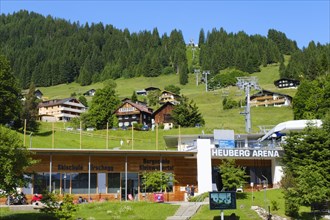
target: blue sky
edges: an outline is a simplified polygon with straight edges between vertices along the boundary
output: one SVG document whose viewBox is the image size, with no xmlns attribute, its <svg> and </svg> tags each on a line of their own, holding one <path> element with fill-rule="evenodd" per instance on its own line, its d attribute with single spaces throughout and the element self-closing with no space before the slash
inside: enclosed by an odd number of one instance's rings
<svg viewBox="0 0 330 220">
<path fill-rule="evenodd" d="M 81 24 L 94 22 L 95 23 L 111 24 L 117 28 L 121 29 L 128 28 L 130 32 L 137 32 L 143 30 L 151 30 L 156 26 L 161 35 L 164 33 L 170 34 L 171 30 L 178 29 L 182 31 L 186 42 L 192 39 L 198 44 L 199 33 L 202 27 L 206 33 L 214 28 L 218 29 L 222 27 L 228 32 L 234 32 L 243 31 L 250 35 L 255 34 L 266 36 L 269 29 L 275 29 L 285 33 L 289 38 L 297 41 L 299 47 L 307 46 L 310 41 L 320 42 L 321 44 L 329 43 L 330 35 L 330 0 L 314 1 L 284 1 L 286 0 L 272 1 L 261 0 L 253 1 L 219 1 L 215 0 L 211 1 L 186 0 L 180 1 L 169 0 L 163 1 L 152 1 L 154 0 L 142 1 L 135 0 L 128 1 L 124 0 L 120 1 L 106 0 L 100 1 L 78 0 L 38 0 L 34 1 L 28 0 L 0 0 L 0 12 L 6 14 L 15 12 L 23 9 L 36 12 L 42 14 L 73 21 L 79 21 Z"/>
</svg>

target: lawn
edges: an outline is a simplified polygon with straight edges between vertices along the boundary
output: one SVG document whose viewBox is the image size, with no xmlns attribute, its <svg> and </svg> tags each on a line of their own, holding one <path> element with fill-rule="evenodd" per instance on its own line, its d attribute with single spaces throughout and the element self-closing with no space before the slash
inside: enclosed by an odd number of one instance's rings
<svg viewBox="0 0 330 220">
<path fill-rule="evenodd" d="M 142 219 L 166 219 L 166 217 L 174 215 L 179 206 L 163 203 L 137 202 L 93 202 L 95 203 L 84 204 L 80 204 L 74 216 L 74 219 L 82 218 L 83 219 Z M 230 215 L 234 214 L 239 217 L 239 220 L 262 220 L 255 211 L 251 210 L 251 205 L 265 208 L 268 210 L 269 205 L 271 214 L 289 218 L 285 216 L 284 200 L 282 190 L 280 189 L 271 189 L 266 191 L 256 191 L 253 193 L 254 199 L 252 202 L 252 192 L 240 193 L 237 194 L 237 208 L 234 210 L 224 210 L 225 219 L 228 219 Z M 7 208 L 0 208 L 0 218 L 5 220 L 12 219 L 14 220 L 19 219 L 34 220 L 53 219 L 41 213 L 23 211 L 15 212 L 11 211 Z M 199 210 L 192 218 L 192 220 L 197 220 L 201 219 L 220 220 L 220 210 L 209 210 L 209 205 L 203 205 Z M 304 220 L 315 219 L 319 220 L 324 219 L 319 216 L 314 216 L 310 212 L 310 207 L 301 206 L 298 219 Z M 273 210 L 274 204 L 276 200 L 278 210 Z"/>
<path fill-rule="evenodd" d="M 74 215 L 74 219 L 102 220 L 123 219 L 145 220 L 150 219 L 165 220 L 169 216 L 174 215 L 179 206 L 175 205 L 158 203 L 138 202 L 102 202 L 104 203 L 94 202 L 96 203 L 82 204 L 77 206 L 77 211 Z M 8 208 L 0 208 L 0 215 L 1 219 L 6 220 L 22 220 L 20 219 L 29 220 L 49 220 L 54 219 L 42 213 L 30 212 L 17 212 L 9 211 Z"/>
</svg>

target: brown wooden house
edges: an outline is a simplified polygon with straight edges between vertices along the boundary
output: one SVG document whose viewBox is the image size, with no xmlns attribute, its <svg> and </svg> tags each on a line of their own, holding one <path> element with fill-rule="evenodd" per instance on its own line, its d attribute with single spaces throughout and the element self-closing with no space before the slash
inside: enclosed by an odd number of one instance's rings
<svg viewBox="0 0 330 220">
<path fill-rule="evenodd" d="M 153 113 L 153 117 L 156 124 L 163 124 L 164 126 L 164 128 L 171 128 L 173 127 L 173 123 L 172 112 L 174 108 L 175 105 L 170 102 L 167 102 L 164 104 L 158 109 Z"/>
<path fill-rule="evenodd" d="M 143 105 L 139 103 L 135 103 L 128 99 L 125 99 L 122 104 L 115 112 L 119 122 L 118 125 L 120 127 L 124 127 L 122 126 L 128 127 L 132 126 L 133 123 L 137 123 L 145 125 L 151 126 L 152 114 L 153 110 L 145 105 Z"/>
</svg>

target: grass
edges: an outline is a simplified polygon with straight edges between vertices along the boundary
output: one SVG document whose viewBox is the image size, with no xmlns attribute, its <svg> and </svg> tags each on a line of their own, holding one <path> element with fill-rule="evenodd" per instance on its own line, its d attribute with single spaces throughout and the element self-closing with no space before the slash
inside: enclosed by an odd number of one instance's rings
<svg viewBox="0 0 330 220">
<path fill-rule="evenodd" d="M 268 211 L 268 206 L 270 206 L 270 213 L 273 215 L 277 215 L 289 219 L 285 214 L 284 200 L 282 190 L 278 189 L 270 189 L 265 192 L 263 191 L 258 191 L 253 193 L 254 199 L 252 203 L 252 193 L 250 192 L 237 194 L 237 209 L 233 210 L 224 210 L 225 219 L 234 213 L 235 215 L 239 217 L 239 220 L 260 220 L 263 219 L 259 217 L 255 211 L 251 210 L 251 205 L 256 206 L 262 207 Z M 193 216 L 192 220 L 204 219 L 207 220 L 207 219 L 220 220 L 220 210 L 209 210 L 209 205 L 203 205 L 196 215 Z M 314 219 L 314 215 L 310 213 L 310 207 L 301 206 L 297 219 L 303 220 L 307 220 Z M 273 210 L 272 201 L 277 201 L 278 205 L 278 210 Z M 323 219 L 319 216 L 316 216 L 316 219 Z"/>
<path fill-rule="evenodd" d="M 133 91 L 152 86 L 162 89 L 166 86 L 172 84 L 181 87 L 181 93 L 196 103 L 206 122 L 205 127 L 197 129 L 193 128 L 181 128 L 181 134 L 201 134 L 203 129 L 205 133 L 213 133 L 213 129 L 232 129 L 237 133 L 245 133 L 245 121 L 244 116 L 240 113 L 245 109 L 239 108 L 228 110 L 223 110 L 222 102 L 223 98 L 221 89 L 213 91 L 205 92 L 205 84 L 196 85 L 195 74 L 189 74 L 189 83 L 183 86 L 179 84 L 179 77 L 175 74 L 170 75 L 163 75 L 156 78 L 151 78 L 141 77 L 129 79 L 125 79 L 121 78 L 116 80 L 117 86 L 117 92 L 120 98 L 131 97 Z M 293 119 L 293 113 L 291 107 L 251 107 L 252 132 L 256 133 L 260 132 L 259 126 L 277 125 L 279 123 Z M 44 87 L 38 88 L 43 92 L 44 96 L 49 99 L 69 97 L 73 92 L 79 96 L 88 90 L 102 88 L 104 84 L 98 83 L 83 87 L 76 83 L 64 84 L 51 87 Z M 279 78 L 278 64 L 274 64 L 265 67 L 261 67 L 261 72 L 251 74 L 251 76 L 256 76 L 259 80 L 261 88 L 294 96 L 296 89 L 280 90 L 274 87 L 273 81 Z M 72 132 L 72 133 L 61 131 L 64 127 L 63 123 L 56 123 L 55 139 L 54 144 L 55 148 L 80 148 L 80 136 L 79 132 Z M 132 131 L 111 131 L 109 133 L 109 149 L 117 148 L 124 149 L 132 149 L 131 142 L 127 145 L 127 141 L 132 139 Z M 84 132 L 82 138 L 82 148 L 106 148 L 106 131 L 98 131 L 90 133 Z M 134 149 L 157 149 L 155 132 L 150 131 L 148 132 L 134 132 Z M 32 143 L 32 147 L 52 147 L 52 139 L 51 124 L 42 125 L 39 133 L 33 134 Z M 158 149 L 165 149 L 165 143 L 162 137 L 164 135 L 179 135 L 178 129 L 167 131 L 159 130 Z M 230 97 L 238 101 L 244 99 L 244 93 L 239 91 L 237 87 L 232 86 L 227 88 Z M 121 139 L 125 142 L 123 146 L 119 145 Z M 27 137 L 27 145 L 29 146 L 29 137 Z M 142 100 L 146 97 L 140 96 L 139 99 Z M 88 101 L 91 102 L 91 97 L 88 97 Z M 192 56 L 190 50 L 188 56 Z M 258 91 L 250 91 L 253 94 Z M 290 59 L 286 56 L 286 60 Z"/>
<path fill-rule="evenodd" d="M 84 204 L 78 205 L 77 211 L 74 215 L 74 219 L 82 218 L 83 219 L 142 219 L 166 219 L 166 217 L 174 215 L 179 206 L 175 205 L 165 204 L 160 203 L 140 202 L 104 202 L 102 203 L 96 202 L 94 203 Z M 254 199 L 252 203 L 252 192 L 240 193 L 237 194 L 237 208 L 234 210 L 224 210 L 225 219 L 228 219 L 233 213 L 240 218 L 238 220 L 261 220 L 257 213 L 251 209 L 251 205 L 266 208 L 267 211 L 270 205 L 271 214 L 280 216 L 289 219 L 284 213 L 285 211 L 283 194 L 281 189 L 270 189 L 265 192 L 263 191 L 258 191 L 253 193 Z M 10 219 L 14 220 L 19 219 L 34 220 L 53 219 L 51 217 L 41 213 L 22 211 L 11 211 L 7 208 L 0 208 L 0 219 L 6 220 Z M 203 205 L 195 215 L 190 219 L 195 220 L 201 219 L 206 220 L 220 220 L 220 210 L 209 210 L 209 205 Z M 314 217 L 309 207 L 302 206 L 300 209 L 299 215 L 296 219 L 304 220 L 315 219 L 319 220 L 324 218 L 318 215 Z M 277 201 L 278 205 L 278 210 L 273 210 L 272 201 Z"/>
<path fill-rule="evenodd" d="M 165 220 L 166 217 L 174 215 L 179 206 L 175 205 L 158 203 L 136 202 L 105 202 L 101 203 L 97 202 L 98 203 L 81 204 L 77 206 L 77 211 L 74 215 L 74 219 L 89 219 L 98 220 L 125 219 L 134 219 L 138 220 L 147 219 L 154 219 Z M 42 213 L 30 212 L 17 212 L 9 211 L 8 208 L 0 208 L 0 215 L 1 219 L 6 220 L 18 220 L 22 219 L 27 220 L 48 220 L 55 219 Z"/>
</svg>

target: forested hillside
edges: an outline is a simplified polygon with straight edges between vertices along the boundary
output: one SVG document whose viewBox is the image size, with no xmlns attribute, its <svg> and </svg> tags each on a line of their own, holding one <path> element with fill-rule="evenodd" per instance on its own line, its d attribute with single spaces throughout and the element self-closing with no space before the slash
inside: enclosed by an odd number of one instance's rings
<svg viewBox="0 0 330 220">
<path fill-rule="evenodd" d="M 0 32 L 1 52 L 10 60 L 14 74 L 20 81 L 23 88 L 27 88 L 32 81 L 37 86 L 49 86 L 76 81 L 82 85 L 86 85 L 111 78 L 115 79 L 121 77 L 129 78 L 139 76 L 155 77 L 161 74 L 167 74 L 174 73 L 187 74 L 187 63 L 185 51 L 185 44 L 181 31 L 173 30 L 168 37 L 166 34 L 160 36 L 156 27 L 153 31 L 142 31 L 138 33 L 130 33 L 128 29 L 120 30 L 111 25 L 95 24 L 88 24 L 82 25 L 76 22 L 72 23 L 61 19 L 56 19 L 49 16 L 45 17 L 33 12 L 21 11 L 12 15 L 0 15 Z M 182 84 L 186 83 L 187 77 L 182 75 Z"/>
<path fill-rule="evenodd" d="M 270 29 L 267 37 L 259 35 L 248 35 L 242 31 L 237 33 L 228 33 L 221 28 L 205 33 L 202 28 L 199 35 L 198 48 L 193 48 L 200 55 L 187 64 L 186 47 L 181 30 L 172 30 L 171 33 L 160 36 L 156 27 L 151 31 L 142 30 L 137 33 L 131 33 L 128 29 L 120 30 L 110 24 L 94 23 L 81 24 L 77 22 L 71 22 L 49 16 L 45 17 L 33 12 L 22 11 L 7 15 L 1 14 L 0 19 L 0 53 L 6 56 L 10 62 L 15 76 L 20 82 L 22 88 L 28 88 L 31 82 L 38 86 L 50 86 L 77 81 L 81 85 L 88 85 L 108 79 L 131 78 L 140 76 L 151 77 L 169 74 L 179 74 L 178 78 L 181 85 L 185 85 L 188 80 L 187 74 L 195 69 L 210 70 L 210 79 L 226 68 L 235 68 L 244 72 L 251 73 L 260 71 L 260 66 L 265 66 L 272 63 L 281 63 L 280 73 L 282 77 L 301 79 L 303 78 L 312 79 L 320 75 L 324 75 L 329 68 L 329 45 L 322 45 L 311 42 L 308 48 L 298 49 L 295 41 L 288 39 L 284 33 Z M 283 54 L 292 55 L 292 59 L 286 67 L 283 62 Z"/>
</svg>

